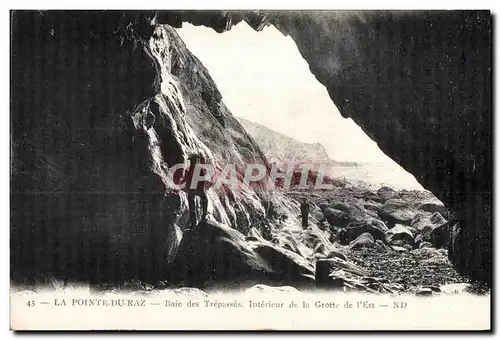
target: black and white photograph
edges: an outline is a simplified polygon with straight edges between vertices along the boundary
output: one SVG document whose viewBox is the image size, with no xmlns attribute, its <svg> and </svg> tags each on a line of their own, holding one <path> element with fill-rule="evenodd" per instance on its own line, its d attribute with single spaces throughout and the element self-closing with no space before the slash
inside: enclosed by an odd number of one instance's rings
<svg viewBox="0 0 500 340">
<path fill-rule="evenodd" d="M 493 264 L 493 65 L 493 14 L 488 10 L 115 10 L 11 10 L 10 15 L 10 330 L 398 330 L 491 331 Z"/>
</svg>

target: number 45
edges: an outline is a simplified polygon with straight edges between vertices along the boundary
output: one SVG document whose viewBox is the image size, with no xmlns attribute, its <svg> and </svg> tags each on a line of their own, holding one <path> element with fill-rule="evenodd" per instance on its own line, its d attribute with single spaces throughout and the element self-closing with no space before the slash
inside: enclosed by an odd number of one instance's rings
<svg viewBox="0 0 500 340">
<path fill-rule="evenodd" d="M 27 304 L 28 307 L 34 307 L 35 306 L 35 302 L 33 299 L 32 301 L 28 301 Z"/>
</svg>

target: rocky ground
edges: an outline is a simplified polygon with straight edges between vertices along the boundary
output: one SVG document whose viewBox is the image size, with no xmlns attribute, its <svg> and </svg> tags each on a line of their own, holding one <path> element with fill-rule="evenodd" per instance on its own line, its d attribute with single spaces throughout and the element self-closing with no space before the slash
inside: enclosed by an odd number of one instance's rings
<svg viewBox="0 0 500 340">
<path fill-rule="evenodd" d="M 389 282 L 393 282 L 401 285 L 401 291 L 417 291 L 419 287 L 439 287 L 446 284 L 459 283 L 468 282 L 465 278 L 456 273 L 454 269 L 446 258 L 446 251 L 441 250 L 437 252 L 429 248 L 408 252 L 399 252 L 388 249 L 373 249 L 366 248 L 358 250 L 352 251 L 350 255 L 353 262 L 366 270 L 370 276 L 378 277 Z"/>
</svg>

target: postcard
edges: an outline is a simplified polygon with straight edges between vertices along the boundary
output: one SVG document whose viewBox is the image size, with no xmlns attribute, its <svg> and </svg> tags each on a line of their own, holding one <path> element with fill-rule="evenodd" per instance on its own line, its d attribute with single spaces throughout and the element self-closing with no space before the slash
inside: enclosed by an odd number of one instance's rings
<svg viewBox="0 0 500 340">
<path fill-rule="evenodd" d="M 492 225 L 492 14 L 486 10 L 373 11 L 301 10 L 11 10 L 10 213 L 10 324 L 12 330 L 303 330 L 359 331 L 402 330 L 491 331 Z"/>
</svg>

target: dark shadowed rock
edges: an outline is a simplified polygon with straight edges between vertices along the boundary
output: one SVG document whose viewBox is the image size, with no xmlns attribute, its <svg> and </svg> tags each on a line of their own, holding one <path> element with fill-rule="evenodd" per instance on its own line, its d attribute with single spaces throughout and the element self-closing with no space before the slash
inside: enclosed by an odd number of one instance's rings
<svg viewBox="0 0 500 340">
<path fill-rule="evenodd" d="M 324 214 L 324 215 L 328 222 L 331 226 L 339 227 L 343 227 L 349 223 L 349 216 L 347 212 L 342 211 L 330 208 L 326 208 Z"/>
<path fill-rule="evenodd" d="M 440 248 L 447 247 L 450 239 L 450 229 L 451 227 L 449 222 L 436 227 L 430 232 L 429 236 L 429 240 L 435 248 Z"/>
<path fill-rule="evenodd" d="M 362 196 L 365 201 L 373 201 L 371 202 L 372 204 L 374 203 L 378 204 L 383 203 L 383 202 L 377 192 L 369 191 L 365 191 Z"/>
<path fill-rule="evenodd" d="M 431 243 L 430 242 L 424 241 L 425 242 L 421 242 L 418 247 L 419 247 L 419 249 L 427 248 L 431 248 L 433 247 Z"/>
<path fill-rule="evenodd" d="M 427 201 L 423 202 L 418 205 L 417 204 L 417 208 L 423 211 L 428 212 L 432 214 L 437 212 L 442 216 L 447 217 L 448 215 L 448 211 L 445 206 L 441 203 L 434 200 L 430 201 Z"/>
<path fill-rule="evenodd" d="M 339 289 L 345 286 L 350 281 L 349 278 L 356 280 L 356 278 L 368 276 L 366 271 L 356 265 L 338 258 L 332 258 L 330 259 L 322 259 L 317 261 L 316 264 L 315 280 L 317 288 L 318 287 L 334 289 Z M 347 274 L 347 276 L 342 274 L 342 273 Z"/>
<path fill-rule="evenodd" d="M 330 208 L 342 211 L 347 213 L 351 221 L 360 221 L 366 218 L 366 211 L 362 208 L 355 204 L 343 202 L 333 202 L 330 204 Z"/>
<path fill-rule="evenodd" d="M 326 209 L 327 208 L 329 207 L 329 203 L 325 201 L 322 201 L 322 202 L 318 204 L 318 206 L 322 213 L 324 213 Z"/>
<path fill-rule="evenodd" d="M 88 179 L 110 181 L 124 179 L 124 184 L 112 187 L 133 191 L 127 184 L 132 184 L 145 167 L 140 156 L 147 155 L 146 135 L 124 133 L 122 138 L 105 138 L 111 130 L 96 122 L 110 118 L 109 112 L 123 113 L 157 93 L 152 90 L 159 84 L 154 64 L 137 40 L 129 41 L 114 33 L 132 27 L 145 42 L 153 35 L 152 22 L 180 27 L 184 21 L 213 28 L 218 32 L 224 32 L 243 19 L 258 31 L 269 23 L 291 37 L 317 79 L 324 85 L 343 116 L 352 118 L 378 145 L 382 151 L 401 165 L 456 213 L 475 212 L 461 217 L 460 237 L 450 255 L 456 268 L 470 277 L 490 282 L 492 269 L 492 125 L 492 17 L 490 11 L 449 11 L 436 13 L 427 11 L 374 11 L 358 12 L 302 11 L 292 12 L 214 11 L 73 12 L 61 18 L 61 12 L 17 12 L 12 17 L 12 83 L 13 172 L 11 186 L 17 191 L 28 190 L 49 191 L 59 185 L 68 192 L 67 187 L 86 183 Z M 23 213 L 13 217 L 15 227 L 13 260 L 21 272 L 31 268 L 37 256 L 23 254 L 36 246 L 16 241 L 22 238 L 37 239 L 28 226 L 44 224 L 41 220 L 24 221 L 26 208 L 44 212 L 33 200 L 25 205 L 26 197 L 13 197 L 12 201 Z M 62 176 L 45 166 L 55 154 L 46 152 L 52 132 L 62 141 L 56 169 L 68 159 L 82 157 L 84 166 L 78 164 L 70 176 Z M 132 157 L 118 156 L 103 163 L 113 168 L 109 176 L 100 176 L 101 159 L 89 159 L 86 155 L 110 155 L 95 151 L 100 148 L 110 150 L 111 145 L 131 151 Z M 203 95 L 218 121 L 225 121 L 217 109 L 219 102 Z M 69 268 L 55 268 L 50 260 L 42 270 L 68 271 L 77 261 L 67 261 Z M 92 130 L 87 122 L 95 122 L 104 132 L 98 137 L 84 132 Z M 162 187 L 151 174 L 144 174 L 150 183 L 145 191 Z M 63 197 L 47 206 L 52 210 L 67 210 L 59 207 L 69 200 Z M 167 51 L 177 73 L 185 64 L 181 58 L 172 58 Z M 86 220 L 97 214 L 99 208 L 76 207 L 82 211 L 91 211 Z M 46 74 L 58 74 L 62 82 L 47 82 Z M 43 226 L 48 241 L 59 231 Z M 59 237 L 63 248 L 71 249 L 75 244 Z M 157 208 L 138 212 L 138 216 L 154 215 Z M 26 122 L 34 128 L 25 136 L 21 130 Z M 85 238 L 85 246 L 93 247 L 94 234 Z M 115 234 L 106 229 L 103 245 Z M 61 216 L 55 222 L 65 226 L 73 224 L 59 222 L 71 216 Z M 74 52 L 84 67 L 75 67 Z M 91 68 L 96 71 L 83 74 L 73 72 Z M 45 250 L 42 257 L 51 259 L 54 254 Z M 82 139 L 95 147 L 81 148 Z M 96 94 L 101 97 L 93 103 L 86 102 Z M 142 145 L 138 148 L 131 142 L 133 136 Z M 131 158 L 137 161 L 137 170 L 129 164 Z M 42 163 L 35 159 L 41 154 L 45 155 Z M 80 212 L 71 222 L 82 220 Z M 155 204 L 156 199 L 150 199 L 144 205 Z M 131 207 L 138 202 L 132 199 L 127 204 Z M 106 205 L 103 213 L 113 211 Z M 64 134 L 67 125 L 72 133 Z M 405 27 L 403 35 L 395 34 Z M 132 174 L 124 176 L 120 169 Z M 109 70 L 113 75 L 103 77 Z M 179 155 L 167 153 L 174 159 Z M 458 46 L 457 41 L 468 42 Z"/>
<path fill-rule="evenodd" d="M 272 267 L 264 259 L 254 252 L 242 234 L 237 231 L 214 222 L 200 224 L 194 229 L 185 231 L 181 244 L 174 260 L 170 267 L 169 283 L 178 283 L 182 282 L 188 285 L 197 287 L 202 286 L 208 281 L 246 279 L 257 277 L 261 278 L 266 274 L 271 275 L 275 273 Z"/>
<path fill-rule="evenodd" d="M 394 245 L 402 246 L 405 244 L 409 244 L 407 245 L 413 246 L 415 242 L 413 234 L 406 228 L 405 227 L 400 225 L 396 225 L 394 228 L 390 229 L 385 233 L 387 242 Z"/>
<path fill-rule="evenodd" d="M 364 233 L 350 243 L 349 248 L 353 250 L 363 248 L 369 248 L 374 247 L 375 243 L 375 241 L 373 237 L 370 233 Z"/>
<path fill-rule="evenodd" d="M 437 227 L 441 226 L 447 222 L 438 211 L 432 214 L 428 213 L 421 213 L 417 215 L 411 222 L 411 226 L 417 230 L 419 234 L 422 234 L 424 240 L 429 242 L 431 232 Z"/>
<path fill-rule="evenodd" d="M 279 282 L 288 282 L 288 284 L 301 285 L 307 285 L 313 283 L 314 273 L 314 268 L 306 259 L 291 251 L 277 247 L 270 243 L 252 243 L 252 249 L 266 261 L 273 269 L 276 274 L 272 275 L 273 280 Z"/>
</svg>

